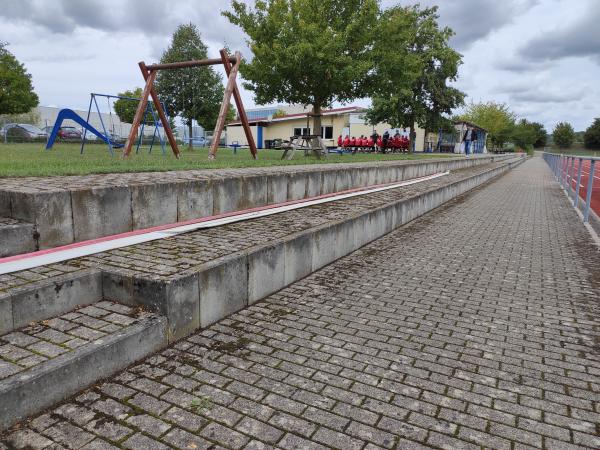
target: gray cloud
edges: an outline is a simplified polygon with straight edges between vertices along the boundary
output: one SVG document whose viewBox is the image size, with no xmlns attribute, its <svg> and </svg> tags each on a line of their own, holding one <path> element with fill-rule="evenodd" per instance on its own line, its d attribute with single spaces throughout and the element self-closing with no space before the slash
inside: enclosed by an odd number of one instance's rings
<svg viewBox="0 0 600 450">
<path fill-rule="evenodd" d="M 453 29 L 456 34 L 452 40 L 452 45 L 460 50 L 466 50 L 475 42 L 486 37 L 495 31 L 513 22 L 516 17 L 539 3 L 539 0 L 506 0 L 502 1 L 492 0 L 469 0 L 453 1 L 426 0 L 418 2 L 424 6 L 439 5 L 440 23 Z M 383 1 L 383 6 L 390 6 L 397 3 L 397 0 Z M 406 5 L 417 3 L 417 1 L 405 0 L 399 2 Z"/>
<path fill-rule="evenodd" d="M 548 30 L 541 36 L 530 41 L 521 48 L 519 52 L 520 56 L 530 61 L 552 61 L 572 57 L 589 57 L 600 64 L 600 2 L 594 1 L 588 3 L 587 9 L 577 21 L 557 30 Z"/>
</svg>

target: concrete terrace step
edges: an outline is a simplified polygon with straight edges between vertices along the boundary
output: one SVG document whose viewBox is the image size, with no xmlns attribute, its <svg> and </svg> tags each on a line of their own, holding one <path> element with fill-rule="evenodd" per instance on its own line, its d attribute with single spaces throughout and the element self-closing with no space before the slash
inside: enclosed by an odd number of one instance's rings
<svg viewBox="0 0 600 450">
<path fill-rule="evenodd" d="M 0 217 L 0 257 L 10 256 L 16 254 L 30 252 L 36 250 L 36 240 L 34 224 L 6 217 Z"/>
<path fill-rule="evenodd" d="M 4 335 L 0 336 L 0 429 L 4 429 L 28 415 L 38 412 L 104 377 L 108 376 L 166 345 L 166 319 L 157 314 L 103 300 L 92 306 L 86 306 L 54 318 L 34 323 Z"/>
<path fill-rule="evenodd" d="M 105 174 L 79 176 L 8 178 L 0 179 L 0 215 L 29 222 L 34 225 L 36 234 L 34 241 L 27 241 L 22 248 L 10 249 L 11 254 L 22 253 L 33 245 L 43 249 L 138 229 L 243 209 L 330 193 L 352 188 L 403 180 L 447 170 L 456 170 L 508 159 L 513 155 L 485 155 L 467 159 L 463 157 L 420 160 L 406 160 L 366 163 L 324 164 L 219 170 L 199 170 L 145 173 Z"/>
<path fill-rule="evenodd" d="M 271 216 L 180 235 L 157 241 L 132 246 L 66 262 L 15 273 L 0 279 L 0 318 L 11 317 L 4 325 L 8 332 L 24 326 L 4 339 L 7 357 L 1 363 L 7 377 L 0 381 L 0 428 L 62 400 L 84 386 L 197 330 L 208 326 L 248 306 L 454 198 L 506 172 L 525 159 L 524 157 L 458 170 L 449 175 L 417 184 L 287 212 Z M 119 324 L 109 320 L 114 311 L 122 316 L 140 305 L 159 314 L 145 317 L 96 339 L 96 333 L 114 329 Z M 45 347 L 57 353 L 52 359 L 42 361 L 37 357 Z M 88 341 L 80 347 L 72 349 L 65 343 L 87 337 Z M 40 360 L 32 369 L 24 367 L 31 361 Z M 118 304 L 105 302 L 100 299 L 115 300 Z M 37 322 L 27 327 L 25 320 Z M 83 337 L 77 332 L 88 329 Z M 93 304 L 78 309 L 79 304 Z M 53 316 L 62 315 L 57 319 L 46 320 Z"/>
</svg>

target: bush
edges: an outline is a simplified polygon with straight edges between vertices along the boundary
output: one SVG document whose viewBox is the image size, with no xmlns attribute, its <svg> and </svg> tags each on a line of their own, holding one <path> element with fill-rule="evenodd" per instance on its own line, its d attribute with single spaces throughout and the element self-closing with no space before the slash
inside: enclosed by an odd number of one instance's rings
<svg viewBox="0 0 600 450">
<path fill-rule="evenodd" d="M 587 128 L 584 135 L 584 143 L 586 148 L 591 149 L 600 149 L 600 118 L 596 118 L 590 127 Z"/>
<path fill-rule="evenodd" d="M 575 134 L 573 128 L 570 123 L 566 122 L 560 122 L 555 127 L 552 135 L 554 143 L 560 148 L 569 148 L 573 143 L 575 138 Z"/>
</svg>

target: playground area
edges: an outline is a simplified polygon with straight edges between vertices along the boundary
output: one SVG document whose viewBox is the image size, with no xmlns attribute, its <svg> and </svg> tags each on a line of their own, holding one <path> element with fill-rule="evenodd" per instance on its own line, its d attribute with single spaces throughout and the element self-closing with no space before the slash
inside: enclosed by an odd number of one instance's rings
<svg viewBox="0 0 600 450">
<path fill-rule="evenodd" d="M 332 153 L 326 158 L 318 159 L 314 156 L 305 156 L 299 151 L 293 160 L 281 160 L 282 152 L 277 150 L 258 150 L 258 159 L 252 159 L 247 148 L 239 149 L 235 152 L 230 148 L 219 148 L 219 159 L 207 160 L 209 148 L 195 148 L 192 152 L 182 147 L 181 159 L 176 159 L 170 151 L 163 155 L 158 145 L 150 154 L 146 146 L 141 146 L 138 154 L 134 153 L 127 159 L 110 156 L 105 145 L 96 144 L 87 146 L 84 155 L 80 154 L 80 143 L 62 143 L 54 145 L 52 150 L 46 151 L 40 143 L 22 144 L 0 144 L 0 177 L 80 175 L 98 173 L 112 173 L 231 168 L 327 163 L 338 163 L 421 159 L 436 158 L 454 155 L 426 154 L 371 154 L 365 153 L 340 155 Z"/>
</svg>

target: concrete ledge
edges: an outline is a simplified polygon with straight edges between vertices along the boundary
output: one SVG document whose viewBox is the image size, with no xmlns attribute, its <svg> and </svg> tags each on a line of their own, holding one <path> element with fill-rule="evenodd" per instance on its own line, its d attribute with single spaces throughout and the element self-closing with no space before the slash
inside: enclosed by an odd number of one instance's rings
<svg viewBox="0 0 600 450">
<path fill-rule="evenodd" d="M 23 253 L 32 247 L 42 249 L 133 230 L 248 208 L 325 194 L 347 189 L 404 180 L 445 170 L 456 170 L 510 158 L 515 155 L 484 155 L 468 159 L 463 157 L 425 160 L 404 160 L 366 163 L 330 164 L 242 169 L 233 169 L 226 172 L 211 170 L 141 174 L 100 175 L 77 177 L 47 178 L 53 185 L 66 184 L 61 188 L 46 191 L 42 178 L 31 181 L 36 189 L 24 187 L 13 179 L 0 180 L 0 215 L 29 222 L 33 225 L 38 240 L 33 239 L 30 230 L 25 230 L 4 253 L 11 254 Z M 74 186 L 67 184 L 72 178 Z"/>
<path fill-rule="evenodd" d="M 102 275 L 100 270 L 81 270 L 75 273 L 58 276 L 50 280 L 31 284 L 26 287 L 10 290 L 0 297 L 0 335 L 34 322 L 47 319 L 71 311 L 77 307 L 91 304 L 102 300 Z"/>
<path fill-rule="evenodd" d="M 157 351 L 167 344 L 166 333 L 166 318 L 158 316 L 143 319 L 119 332 L 81 347 L 73 351 L 50 360 L 31 369 L 0 381 L 0 431 L 9 427 L 13 424 L 60 401 L 93 383 L 118 371 L 149 354 Z"/>
<path fill-rule="evenodd" d="M 15 221 L 11 221 L 12 223 L 0 223 L 0 258 L 17 254 L 31 252 L 36 250 L 37 242 L 34 225 L 30 223 Z"/>
</svg>

